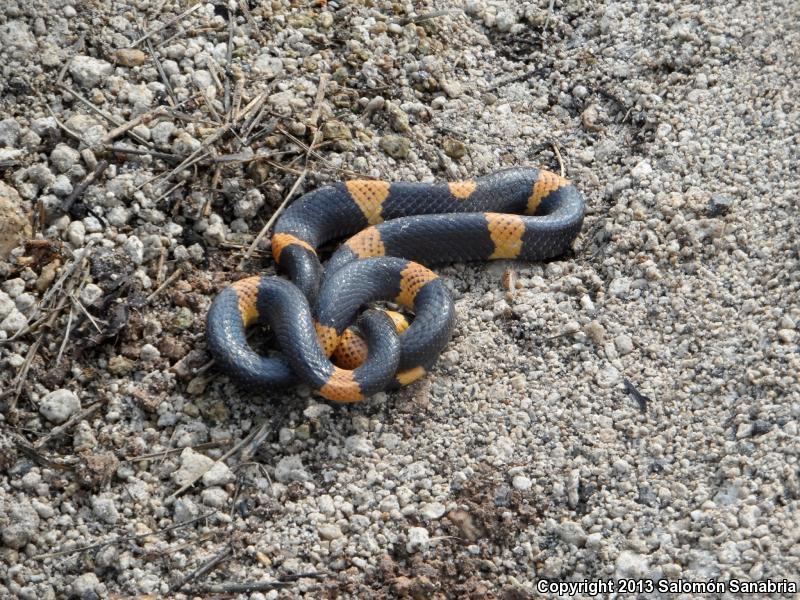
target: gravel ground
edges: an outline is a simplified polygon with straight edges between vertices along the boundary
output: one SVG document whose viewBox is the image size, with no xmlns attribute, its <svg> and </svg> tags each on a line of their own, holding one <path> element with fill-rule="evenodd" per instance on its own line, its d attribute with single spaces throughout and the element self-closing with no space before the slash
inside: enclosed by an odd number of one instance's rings
<svg viewBox="0 0 800 600">
<path fill-rule="evenodd" d="M 538 582 L 644 578 L 656 581 L 798 580 L 800 569 L 800 417 L 798 164 L 800 5 L 792 0 L 708 6 L 687 3 L 548 1 L 255 1 L 220 5 L 141 0 L 70 4 L 65 0 L 7 0 L 0 9 L 0 523 L 0 598 L 205 597 L 234 583 L 269 582 L 241 598 L 309 597 L 534 598 Z M 565 172 L 586 195 L 589 213 L 571 256 L 546 264 L 452 265 L 439 270 L 455 291 L 458 320 L 455 336 L 433 373 L 410 388 L 344 407 L 316 400 L 305 388 L 256 396 L 205 366 L 204 315 L 215 293 L 243 273 L 271 272 L 265 239 L 240 269 L 243 253 L 286 195 L 357 174 L 407 180 L 461 179 L 524 163 Z"/>
</svg>

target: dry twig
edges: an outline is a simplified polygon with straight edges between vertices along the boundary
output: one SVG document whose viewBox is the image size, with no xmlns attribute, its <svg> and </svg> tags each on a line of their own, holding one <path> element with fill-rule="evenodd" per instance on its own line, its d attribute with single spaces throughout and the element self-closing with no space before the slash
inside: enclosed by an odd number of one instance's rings
<svg viewBox="0 0 800 600">
<path fill-rule="evenodd" d="M 185 528 L 195 523 L 213 516 L 218 511 L 211 511 L 188 521 L 174 525 L 152 532 L 121 537 L 90 545 L 33 556 L 32 560 L 43 560 L 43 559 L 80 553 L 130 541 L 134 541 L 180 529 Z"/>
</svg>

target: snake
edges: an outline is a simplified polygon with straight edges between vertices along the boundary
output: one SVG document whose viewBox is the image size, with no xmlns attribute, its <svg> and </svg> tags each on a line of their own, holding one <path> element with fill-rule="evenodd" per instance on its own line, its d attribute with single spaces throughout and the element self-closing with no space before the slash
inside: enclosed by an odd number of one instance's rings
<svg viewBox="0 0 800 600">
<path fill-rule="evenodd" d="M 407 385 L 428 373 L 453 334 L 455 313 L 452 297 L 444 282 L 427 265 L 507 259 L 542 261 L 564 255 L 580 231 L 585 213 L 585 200 L 574 184 L 556 173 L 531 167 L 512 167 L 469 180 L 441 183 L 352 180 L 324 186 L 307 193 L 289 205 L 276 221 L 271 241 L 273 259 L 289 279 L 256 275 L 240 279 L 222 290 L 212 302 L 206 321 L 207 346 L 219 368 L 250 388 L 279 388 L 302 382 L 324 398 L 339 402 L 357 402 L 383 390 Z M 281 352 L 275 356 L 264 356 L 252 350 L 246 338 L 248 328 L 257 324 L 269 325 Z M 360 307 L 376 301 L 394 302 L 415 315 L 410 322 L 401 312 L 370 309 L 359 316 Z M 323 267 L 318 250 L 330 241 L 347 238 Z"/>
</svg>

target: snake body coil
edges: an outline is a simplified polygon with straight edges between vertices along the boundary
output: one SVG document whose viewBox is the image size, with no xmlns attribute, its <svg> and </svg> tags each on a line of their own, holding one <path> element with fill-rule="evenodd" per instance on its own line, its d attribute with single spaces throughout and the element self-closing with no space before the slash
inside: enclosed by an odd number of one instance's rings
<svg viewBox="0 0 800 600">
<path fill-rule="evenodd" d="M 211 353 L 226 372 L 251 385 L 285 386 L 302 379 L 327 399 L 353 402 L 385 388 L 407 384 L 425 374 L 451 337 L 454 315 L 452 300 L 437 275 L 413 261 L 427 264 L 512 258 L 541 261 L 564 253 L 580 231 L 585 210 L 583 198 L 570 182 L 552 173 L 531 168 L 517 168 L 500 171 L 474 180 L 436 184 L 359 180 L 318 188 L 295 201 L 278 220 L 272 240 L 273 256 L 292 281 L 257 276 L 235 282 L 215 299 L 207 317 L 207 339 Z M 249 348 L 244 333 L 247 325 L 266 320 L 275 332 L 283 357 L 264 358 Z M 411 326 L 395 313 L 390 320 L 369 310 L 359 322 L 366 343 L 349 328 L 362 304 L 377 300 L 395 301 L 416 314 Z M 316 252 L 321 244 L 356 233 L 333 254 L 324 271 Z M 330 362 L 333 355 L 340 366 Z"/>
</svg>

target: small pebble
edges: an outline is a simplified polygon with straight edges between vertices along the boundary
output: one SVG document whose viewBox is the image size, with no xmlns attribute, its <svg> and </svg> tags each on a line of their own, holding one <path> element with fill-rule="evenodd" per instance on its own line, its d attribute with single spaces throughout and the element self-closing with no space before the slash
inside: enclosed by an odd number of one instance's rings
<svg viewBox="0 0 800 600">
<path fill-rule="evenodd" d="M 389 156 L 396 159 L 403 159 L 408 157 L 410 150 L 410 142 L 407 138 L 395 135 L 389 135 L 382 137 L 379 143 L 381 149 Z"/>
<path fill-rule="evenodd" d="M 429 543 L 429 534 L 427 529 L 419 527 L 412 527 L 408 529 L 407 538 L 406 551 L 411 554 L 427 550 Z"/>
<path fill-rule="evenodd" d="M 66 421 L 74 414 L 80 410 L 81 406 L 80 401 L 75 393 L 66 389 L 57 389 L 47 394 L 39 403 L 39 412 L 49 421 L 53 423 L 62 423 Z"/>
</svg>

